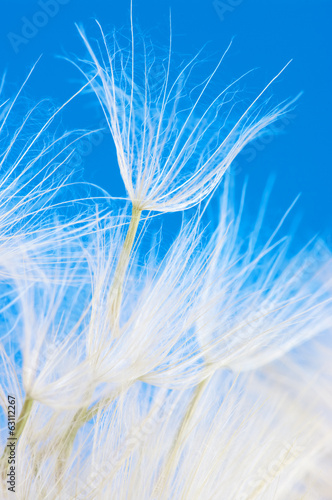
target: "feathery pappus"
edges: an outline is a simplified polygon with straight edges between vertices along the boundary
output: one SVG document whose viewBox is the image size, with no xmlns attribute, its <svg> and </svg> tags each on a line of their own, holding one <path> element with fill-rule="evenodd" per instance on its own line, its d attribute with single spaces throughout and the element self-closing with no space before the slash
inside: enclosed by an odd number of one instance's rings
<svg viewBox="0 0 332 500">
<path fill-rule="evenodd" d="M 26 110 L 22 119 L 20 101 L 28 79 L 14 97 L 5 98 L 5 81 L 1 86 L 0 129 L 0 245 L 1 327 L 0 348 L 1 454 L 1 498 L 33 499 L 190 500 L 245 500 L 332 499 L 331 463 L 332 371 L 331 363 L 332 257 L 328 244 L 318 237 L 294 253 L 291 238 L 281 232 L 286 217 L 292 217 L 293 207 L 285 208 L 285 215 L 267 237 L 263 229 L 269 210 L 266 195 L 250 232 L 246 223 L 246 185 L 238 202 L 228 172 L 239 152 L 294 106 L 294 99 L 272 107 L 265 96 L 279 73 L 241 110 L 236 103 L 236 80 L 206 103 L 210 82 L 218 77 L 224 53 L 214 71 L 198 84 L 190 80 L 200 54 L 173 71 L 173 48 L 159 61 L 151 41 L 137 37 L 132 23 L 129 44 L 122 46 L 119 34 L 105 35 L 100 25 L 100 42 L 91 42 L 82 27 L 78 28 L 86 55 L 72 60 L 84 80 L 81 88 L 60 107 L 52 109 L 42 101 Z M 80 195 L 73 188 L 76 182 L 71 164 L 78 139 L 90 131 L 55 132 L 54 123 L 65 107 L 84 92 L 103 112 L 115 146 L 118 166 L 128 196 L 124 201 L 86 184 Z M 154 217 L 171 212 L 184 212 L 180 228 L 171 243 L 162 241 L 162 231 L 154 235 Z M 220 204 L 213 229 L 207 225 L 207 208 L 212 198 Z M 111 168 L 106 158 L 104 169 Z"/>
</svg>

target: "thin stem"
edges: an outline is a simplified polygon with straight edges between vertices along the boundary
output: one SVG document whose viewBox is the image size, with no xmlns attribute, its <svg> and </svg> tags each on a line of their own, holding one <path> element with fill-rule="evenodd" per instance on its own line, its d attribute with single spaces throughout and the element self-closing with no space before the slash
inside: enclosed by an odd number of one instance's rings
<svg viewBox="0 0 332 500">
<path fill-rule="evenodd" d="M 24 429 L 30 414 L 32 407 L 33 403 L 33 399 L 29 397 L 26 398 L 19 416 L 15 430 L 15 437 L 18 439 L 21 435 Z"/>
<path fill-rule="evenodd" d="M 33 401 L 34 401 L 31 397 L 26 397 L 15 427 L 14 436 L 11 437 L 17 441 L 21 435 L 24 429 L 32 409 Z M 6 457 L 7 446 L 5 446 L 1 460 L 2 464 L 5 461 Z"/>
<path fill-rule="evenodd" d="M 108 300 L 109 304 L 109 314 L 114 336 L 118 337 L 120 333 L 119 324 L 119 320 L 122 297 L 122 288 L 129 263 L 130 257 L 142 210 L 134 205 L 132 207 L 132 214 L 128 230 L 115 271 Z M 72 424 L 62 440 L 64 446 L 59 461 L 59 471 L 60 473 L 70 455 L 77 433 L 81 427 L 94 417 L 100 407 L 100 403 L 96 403 L 91 409 L 83 408 L 77 411 L 73 419 Z"/>
<path fill-rule="evenodd" d="M 85 417 L 87 413 L 87 408 L 82 408 L 76 412 L 76 413 L 69 429 L 61 439 L 60 450 L 57 466 L 57 475 L 60 481 L 66 465 L 66 463 L 72 451 L 75 438 L 81 426 L 88 421 Z"/>
<path fill-rule="evenodd" d="M 168 481 L 177 465 L 179 452 L 185 440 L 193 418 L 201 398 L 212 376 L 210 376 L 198 384 L 193 395 L 174 440 L 172 447 L 168 455 L 168 457 L 155 486 L 155 494 L 166 492 Z"/>
<path fill-rule="evenodd" d="M 112 328 L 115 337 L 119 337 L 120 333 L 119 324 L 121 303 L 122 299 L 122 289 L 126 273 L 129 263 L 130 257 L 142 210 L 133 205 L 132 210 L 132 214 L 128 230 L 120 255 L 115 272 L 109 296 L 109 314 Z"/>
</svg>

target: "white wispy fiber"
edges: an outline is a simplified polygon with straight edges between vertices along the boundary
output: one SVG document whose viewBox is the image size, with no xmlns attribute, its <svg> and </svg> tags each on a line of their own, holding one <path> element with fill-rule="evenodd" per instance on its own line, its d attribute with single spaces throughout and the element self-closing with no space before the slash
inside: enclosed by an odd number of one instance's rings
<svg viewBox="0 0 332 500">
<path fill-rule="evenodd" d="M 332 341 L 331 336 L 332 291 L 332 255 L 326 243 L 316 237 L 294 256 L 290 237 L 283 235 L 284 220 L 295 210 L 291 206 L 273 232 L 266 237 L 265 222 L 269 210 L 266 193 L 249 235 L 247 229 L 245 187 L 239 204 L 234 201 L 233 188 L 226 175 L 219 194 L 218 222 L 212 231 L 207 224 L 207 211 L 201 204 L 192 217 L 185 217 L 172 243 L 160 239 L 163 232 L 154 235 L 153 219 L 142 210 L 173 211 L 192 207 L 213 192 L 232 160 L 247 142 L 286 110 L 281 106 L 262 116 L 263 108 L 251 107 L 229 127 L 225 114 L 218 134 L 210 135 L 228 103 L 227 90 L 216 99 L 193 125 L 200 97 L 193 102 L 193 112 L 183 109 L 191 89 L 184 71 L 170 84 L 170 59 L 167 64 L 162 85 L 156 88 L 148 65 L 143 66 L 143 80 L 136 82 L 138 56 L 117 49 L 99 62 L 81 30 L 92 59 L 87 75 L 107 116 L 117 150 L 120 169 L 129 197 L 126 207 L 112 200 L 112 208 L 89 195 L 91 200 L 72 198 L 68 184 L 75 136 L 66 133 L 55 139 L 49 130 L 61 107 L 26 137 L 24 131 L 37 107 L 26 113 L 19 127 L 8 126 L 19 96 L 5 102 L 1 108 L 0 253 L 1 323 L 0 361 L 1 443 L 4 450 L 1 460 L 1 499 L 146 499 L 323 500 L 331 498 Z M 8 394 L 16 397 L 16 447 L 15 494 L 8 490 L 7 412 Z M 141 60 L 148 62 L 148 50 Z"/>
<path fill-rule="evenodd" d="M 115 144 L 120 172 L 130 200 L 138 209 L 165 212 L 184 210 L 197 204 L 206 198 L 218 185 L 228 167 L 245 146 L 288 110 L 290 103 L 274 107 L 268 111 L 260 101 L 263 94 L 280 73 L 261 91 L 246 109 L 238 112 L 234 98 L 239 77 L 225 88 L 202 110 L 202 104 L 209 85 L 221 65 L 229 47 L 221 58 L 212 74 L 189 90 L 191 73 L 196 65 L 199 54 L 180 69 L 172 80 L 172 42 L 166 61 L 158 59 L 151 44 L 142 37 L 136 45 L 132 26 L 131 49 L 122 48 L 116 35 L 106 38 L 100 26 L 102 37 L 102 48 L 96 53 L 90 44 L 83 30 L 78 28 L 91 59 L 78 61 L 77 65 L 88 80 L 93 79 L 91 85 L 102 107 Z"/>
</svg>

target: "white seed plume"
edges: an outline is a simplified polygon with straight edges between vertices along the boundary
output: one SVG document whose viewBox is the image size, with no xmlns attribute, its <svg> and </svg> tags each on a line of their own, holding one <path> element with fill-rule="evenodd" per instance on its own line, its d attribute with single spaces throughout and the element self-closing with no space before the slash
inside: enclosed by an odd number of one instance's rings
<svg viewBox="0 0 332 500">
<path fill-rule="evenodd" d="M 102 107 L 115 144 L 120 171 L 129 197 L 135 207 L 141 210 L 168 212 L 183 210 L 193 206 L 205 199 L 218 185 L 228 167 L 243 148 L 289 109 L 289 104 L 276 107 L 265 113 L 261 104 L 257 107 L 258 101 L 277 76 L 266 86 L 246 109 L 236 116 L 232 95 L 239 78 L 223 90 L 201 111 L 202 105 L 208 86 L 225 57 L 227 50 L 210 76 L 188 94 L 190 74 L 197 62 L 197 56 L 180 70 L 176 77 L 172 80 L 172 43 L 166 63 L 155 58 L 152 47 L 145 40 L 141 40 L 141 50 L 144 55 L 137 55 L 133 26 L 131 50 L 122 49 L 115 35 L 111 40 L 107 39 L 101 29 L 103 51 L 95 53 L 83 30 L 78 28 L 91 60 L 80 60 L 77 65 L 88 80 L 93 78 L 91 85 Z"/>
</svg>

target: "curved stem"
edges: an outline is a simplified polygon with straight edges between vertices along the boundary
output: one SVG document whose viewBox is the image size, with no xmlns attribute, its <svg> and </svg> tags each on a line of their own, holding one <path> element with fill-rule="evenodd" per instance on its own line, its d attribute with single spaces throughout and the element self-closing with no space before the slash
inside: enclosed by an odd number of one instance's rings
<svg viewBox="0 0 332 500">
<path fill-rule="evenodd" d="M 32 409 L 33 401 L 34 401 L 31 397 L 26 397 L 15 427 L 15 429 L 13 439 L 18 440 L 22 433 L 24 429 Z M 6 445 L 1 458 L 1 462 L 5 461 L 7 448 Z"/>
<path fill-rule="evenodd" d="M 120 312 L 122 297 L 122 289 L 126 273 L 129 263 L 130 257 L 142 210 L 133 205 L 132 210 L 132 214 L 129 227 L 119 258 L 115 271 L 113 281 L 109 295 L 108 304 L 109 302 L 109 314 L 114 336 L 119 337 L 120 333 L 119 326 Z"/>
<path fill-rule="evenodd" d="M 177 433 L 174 439 L 172 447 L 169 452 L 166 462 L 160 474 L 155 487 L 155 494 L 158 494 L 166 492 L 168 481 L 177 466 L 179 452 L 186 438 L 187 434 L 190 430 L 191 423 L 201 398 L 212 376 L 210 376 L 198 384 L 195 390 L 186 412 L 183 418 Z"/>
<path fill-rule="evenodd" d="M 133 205 L 130 223 L 115 271 L 108 300 L 108 308 L 113 335 L 117 338 L 120 334 L 119 323 L 120 312 L 122 297 L 122 289 L 130 259 L 131 253 L 138 227 L 142 211 L 143 210 Z M 100 404 L 96 403 L 91 409 L 82 408 L 76 412 L 69 429 L 62 440 L 63 448 L 60 453 L 59 464 L 60 469 L 64 466 L 72 450 L 75 438 L 80 428 L 86 423 L 91 420 L 98 411 Z"/>
<path fill-rule="evenodd" d="M 18 439 L 21 435 L 24 429 L 30 414 L 32 407 L 33 403 L 33 399 L 29 397 L 26 398 L 19 416 L 15 430 L 15 437 Z"/>
</svg>

